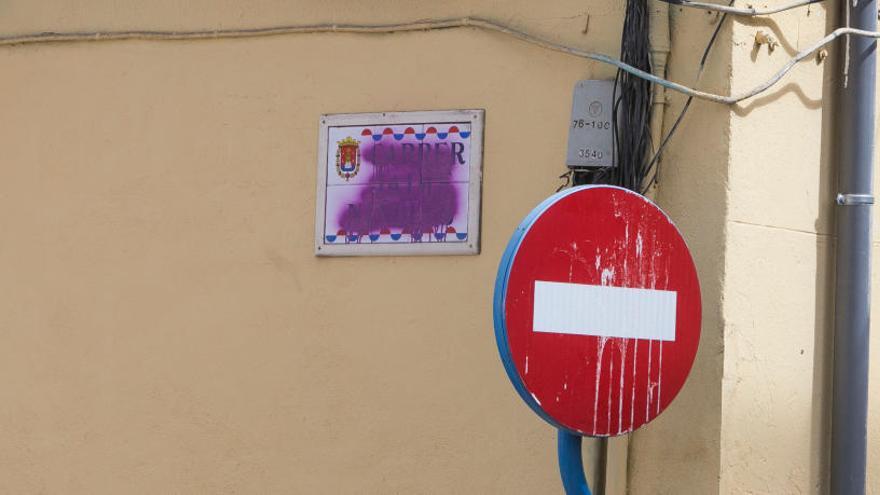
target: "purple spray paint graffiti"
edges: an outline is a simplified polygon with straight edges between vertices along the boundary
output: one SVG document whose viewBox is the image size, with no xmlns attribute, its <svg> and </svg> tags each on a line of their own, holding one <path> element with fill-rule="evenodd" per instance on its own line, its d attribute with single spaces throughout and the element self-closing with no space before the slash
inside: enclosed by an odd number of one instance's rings
<svg viewBox="0 0 880 495">
<path fill-rule="evenodd" d="M 328 242 L 465 242 L 467 238 L 467 215 L 469 132 L 467 124 L 427 125 L 405 126 L 394 129 L 347 128 L 348 134 L 359 134 L 359 150 L 362 169 L 358 178 L 328 187 L 326 237 Z"/>
</svg>

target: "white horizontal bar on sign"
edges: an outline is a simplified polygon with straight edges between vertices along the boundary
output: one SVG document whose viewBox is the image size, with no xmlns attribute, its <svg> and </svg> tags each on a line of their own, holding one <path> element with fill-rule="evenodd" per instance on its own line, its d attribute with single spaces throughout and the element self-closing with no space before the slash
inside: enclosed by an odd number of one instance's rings
<svg viewBox="0 0 880 495">
<path fill-rule="evenodd" d="M 677 292 L 670 291 L 539 281 L 535 281 L 533 328 L 534 332 L 667 341 L 675 341 L 675 333 Z"/>
</svg>

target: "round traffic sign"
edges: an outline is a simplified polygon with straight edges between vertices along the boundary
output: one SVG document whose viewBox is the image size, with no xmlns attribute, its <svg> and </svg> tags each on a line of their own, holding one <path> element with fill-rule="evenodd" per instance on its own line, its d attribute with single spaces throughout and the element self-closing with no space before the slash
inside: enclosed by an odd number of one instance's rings
<svg viewBox="0 0 880 495">
<path fill-rule="evenodd" d="M 581 186 L 558 193 L 537 206 L 516 229 L 500 262 L 494 297 L 494 321 L 497 344 L 508 375 L 521 397 L 536 413 L 556 427 L 586 436 L 614 436 L 634 431 L 663 412 L 683 387 L 697 353 L 701 320 L 701 301 L 698 277 L 687 245 L 673 223 L 657 206 L 639 194 L 614 186 Z"/>
</svg>

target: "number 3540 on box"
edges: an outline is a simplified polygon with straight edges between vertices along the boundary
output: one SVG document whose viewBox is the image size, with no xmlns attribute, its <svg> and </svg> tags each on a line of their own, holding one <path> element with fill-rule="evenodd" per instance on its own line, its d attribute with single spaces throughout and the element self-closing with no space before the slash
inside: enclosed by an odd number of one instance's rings
<svg viewBox="0 0 880 495">
<path fill-rule="evenodd" d="M 569 131 L 566 165 L 571 168 L 598 167 L 609 167 L 614 165 L 613 160 L 613 96 L 614 82 L 603 80 L 585 80 L 577 82 L 574 89 L 571 118 L 568 123 Z"/>
</svg>

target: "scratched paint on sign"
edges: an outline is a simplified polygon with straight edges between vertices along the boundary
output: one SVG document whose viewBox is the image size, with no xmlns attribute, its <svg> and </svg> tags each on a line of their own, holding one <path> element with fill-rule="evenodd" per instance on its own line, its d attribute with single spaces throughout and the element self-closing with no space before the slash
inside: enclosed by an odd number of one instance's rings
<svg viewBox="0 0 880 495">
<path fill-rule="evenodd" d="M 505 306 L 506 337 L 519 378 L 541 409 L 556 423 L 578 433 L 594 436 L 612 436 L 630 432 L 656 418 L 672 401 L 683 385 L 699 345 L 699 285 L 686 244 L 665 215 L 646 201 L 634 200 L 634 194 L 614 188 L 598 188 L 586 191 L 566 197 L 542 214 L 530 227 L 516 253 L 508 278 Z"/>
<path fill-rule="evenodd" d="M 327 126 L 323 160 L 324 203 L 317 206 L 323 209 L 320 244 L 327 246 L 350 246 L 353 254 L 363 245 L 406 246 L 411 250 L 418 250 L 425 245 L 475 245 L 476 232 L 472 232 L 477 205 L 473 204 L 473 180 L 479 180 L 478 174 L 472 174 L 474 160 L 479 160 L 479 153 L 475 153 L 475 123 L 462 119 L 458 121 L 433 122 L 429 121 L 388 123 L 376 125 L 343 125 Z"/>
</svg>

